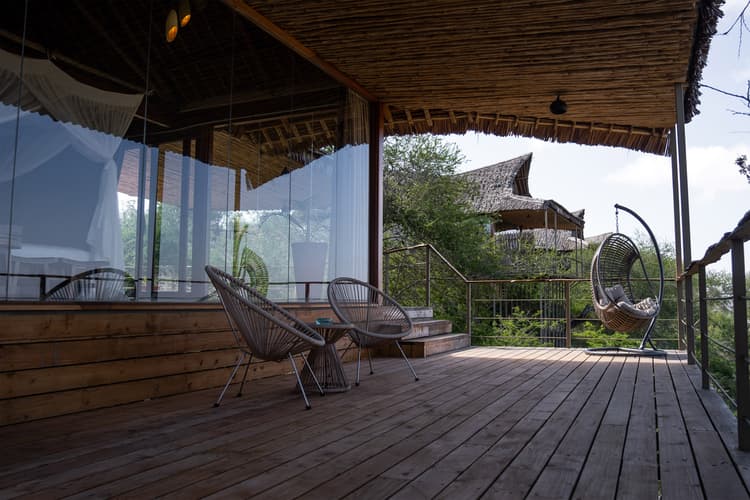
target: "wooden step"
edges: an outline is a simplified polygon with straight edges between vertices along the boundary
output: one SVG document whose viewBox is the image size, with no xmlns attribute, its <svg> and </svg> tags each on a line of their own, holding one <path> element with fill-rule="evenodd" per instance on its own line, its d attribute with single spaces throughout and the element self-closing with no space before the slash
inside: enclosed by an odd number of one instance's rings
<svg viewBox="0 0 750 500">
<path fill-rule="evenodd" d="M 433 309 L 430 307 L 415 307 L 406 307 L 404 308 L 408 316 L 414 320 L 419 319 L 429 319 L 433 317 Z"/>
<path fill-rule="evenodd" d="M 446 352 L 470 347 L 470 338 L 469 334 L 463 333 L 446 333 L 411 339 L 405 339 L 400 342 L 403 349 L 407 356 L 414 358 L 426 357 Z M 396 347 L 392 343 L 380 347 L 377 351 L 376 355 L 392 357 L 400 355 Z"/>
<path fill-rule="evenodd" d="M 412 339 L 441 334 L 450 333 L 452 332 L 452 323 L 448 320 L 426 319 L 417 319 L 413 321 L 413 328 L 411 333 L 403 339 Z"/>
</svg>

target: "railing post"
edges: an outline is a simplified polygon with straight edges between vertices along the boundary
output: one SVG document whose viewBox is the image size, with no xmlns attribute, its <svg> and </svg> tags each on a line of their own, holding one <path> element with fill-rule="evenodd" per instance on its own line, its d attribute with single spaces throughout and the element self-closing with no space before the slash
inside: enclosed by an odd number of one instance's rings
<svg viewBox="0 0 750 500">
<path fill-rule="evenodd" d="M 470 342 L 472 335 L 472 291 L 471 289 L 472 285 L 470 281 L 466 283 L 467 288 L 466 299 L 466 316 L 467 332 L 470 337 Z"/>
<path fill-rule="evenodd" d="M 695 332 L 694 328 L 693 301 L 692 276 L 687 276 L 684 281 L 685 315 L 685 326 L 687 345 L 687 355 L 688 364 L 695 364 Z"/>
<path fill-rule="evenodd" d="M 703 389 L 709 389 L 709 373 L 708 319 L 708 315 L 706 281 L 706 274 L 705 265 L 699 265 L 699 291 L 700 313 L 700 329 L 701 337 L 700 341 L 701 351 L 701 376 Z"/>
<path fill-rule="evenodd" d="M 739 449 L 746 451 L 750 450 L 750 423 L 748 419 L 750 415 L 750 385 L 748 365 L 748 335 L 747 312 L 747 293 L 745 280 L 744 243 L 740 238 L 731 240 L 733 306 L 735 347 L 735 369 L 737 400 L 737 418 Z"/>
<path fill-rule="evenodd" d="M 390 257 L 390 253 L 385 253 L 384 258 L 383 278 L 384 284 L 384 290 L 386 294 L 390 294 L 389 289 L 389 285 Z"/>
<path fill-rule="evenodd" d="M 565 283 L 565 328 L 566 348 L 570 348 L 572 345 L 572 329 L 571 306 L 571 289 L 570 291 L 571 283 L 567 281 Z"/>
<path fill-rule="evenodd" d="M 426 281 L 426 307 L 430 308 L 431 304 L 431 263 L 430 259 L 431 251 L 430 245 L 425 247 L 426 253 L 425 277 Z"/>
</svg>

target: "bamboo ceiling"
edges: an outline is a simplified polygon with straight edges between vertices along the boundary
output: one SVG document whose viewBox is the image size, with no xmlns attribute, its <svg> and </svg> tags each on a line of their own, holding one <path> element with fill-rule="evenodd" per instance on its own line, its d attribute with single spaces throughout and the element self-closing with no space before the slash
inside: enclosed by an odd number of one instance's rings
<svg viewBox="0 0 750 500">
<path fill-rule="evenodd" d="M 699 98 L 698 84 L 718 17 L 721 0 L 396 0 L 192 0 L 194 18 L 171 45 L 163 41 L 164 17 L 172 2 L 143 0 L 79 1 L 36 0 L 7 2 L 0 20 L 0 48 L 19 53 L 22 39 L 29 57 L 49 57 L 76 79 L 103 89 L 148 94 L 148 107 L 138 111 L 148 126 L 136 118 L 127 137 L 138 141 L 148 129 L 147 143 L 174 142 L 199 127 L 213 127 L 239 138 L 256 138 L 262 151 L 276 153 L 335 143 L 341 124 L 342 81 L 346 81 L 368 98 L 384 103 L 386 134 L 483 132 L 500 135 L 519 135 L 557 141 L 618 146 L 660 154 L 667 153 L 667 131 L 675 122 L 674 83 L 685 83 L 687 119 L 696 115 Z M 559 94 L 569 105 L 566 115 L 551 115 L 548 104 Z M 24 31 L 24 19 L 33 20 Z"/>
<path fill-rule="evenodd" d="M 470 130 L 501 135 L 517 135 L 566 142 L 620 146 L 664 155 L 667 149 L 666 133 L 675 123 L 674 83 L 686 84 L 686 110 L 688 119 L 698 113 L 699 96 L 698 85 L 722 2 L 713 0 L 604 0 L 576 1 L 566 0 L 444 1 L 404 0 L 393 2 L 378 0 L 243 0 L 224 0 L 240 12 L 254 12 L 267 19 L 314 56 L 339 70 L 386 104 L 386 132 L 394 134 L 419 133 L 461 133 Z M 558 93 L 569 106 L 564 116 L 552 115 L 548 106 Z"/>
</svg>

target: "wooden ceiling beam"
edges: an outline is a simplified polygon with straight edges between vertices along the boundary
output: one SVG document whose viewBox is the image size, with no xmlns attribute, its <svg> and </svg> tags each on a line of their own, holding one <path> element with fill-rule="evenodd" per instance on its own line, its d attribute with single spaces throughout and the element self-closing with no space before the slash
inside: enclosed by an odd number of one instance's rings
<svg viewBox="0 0 750 500">
<path fill-rule="evenodd" d="M 320 57 L 317 53 L 304 45 L 291 35 L 282 29 L 270 20 L 248 5 L 242 0 L 221 0 L 224 4 L 286 46 L 303 58 L 320 69 L 340 83 L 355 91 L 370 102 L 380 101 L 374 94 L 329 62 Z"/>
</svg>

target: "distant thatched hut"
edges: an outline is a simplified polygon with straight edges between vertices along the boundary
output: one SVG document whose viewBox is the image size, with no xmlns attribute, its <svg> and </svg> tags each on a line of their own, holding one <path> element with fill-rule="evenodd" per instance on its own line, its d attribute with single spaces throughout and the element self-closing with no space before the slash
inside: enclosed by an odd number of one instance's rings
<svg viewBox="0 0 750 500">
<path fill-rule="evenodd" d="M 491 232 L 495 236 L 497 244 L 505 250 L 514 265 L 509 267 L 523 274 L 581 274 L 579 254 L 583 246 L 584 209 L 572 213 L 555 201 L 533 198 L 530 193 L 528 181 L 532 157 L 531 153 L 508 160 L 459 174 L 476 185 L 477 189 L 469 202 L 476 212 L 491 218 Z M 543 260 L 526 258 L 530 250 L 551 250 L 557 255 Z M 563 253 L 568 254 L 563 258 L 558 258 Z"/>
</svg>

